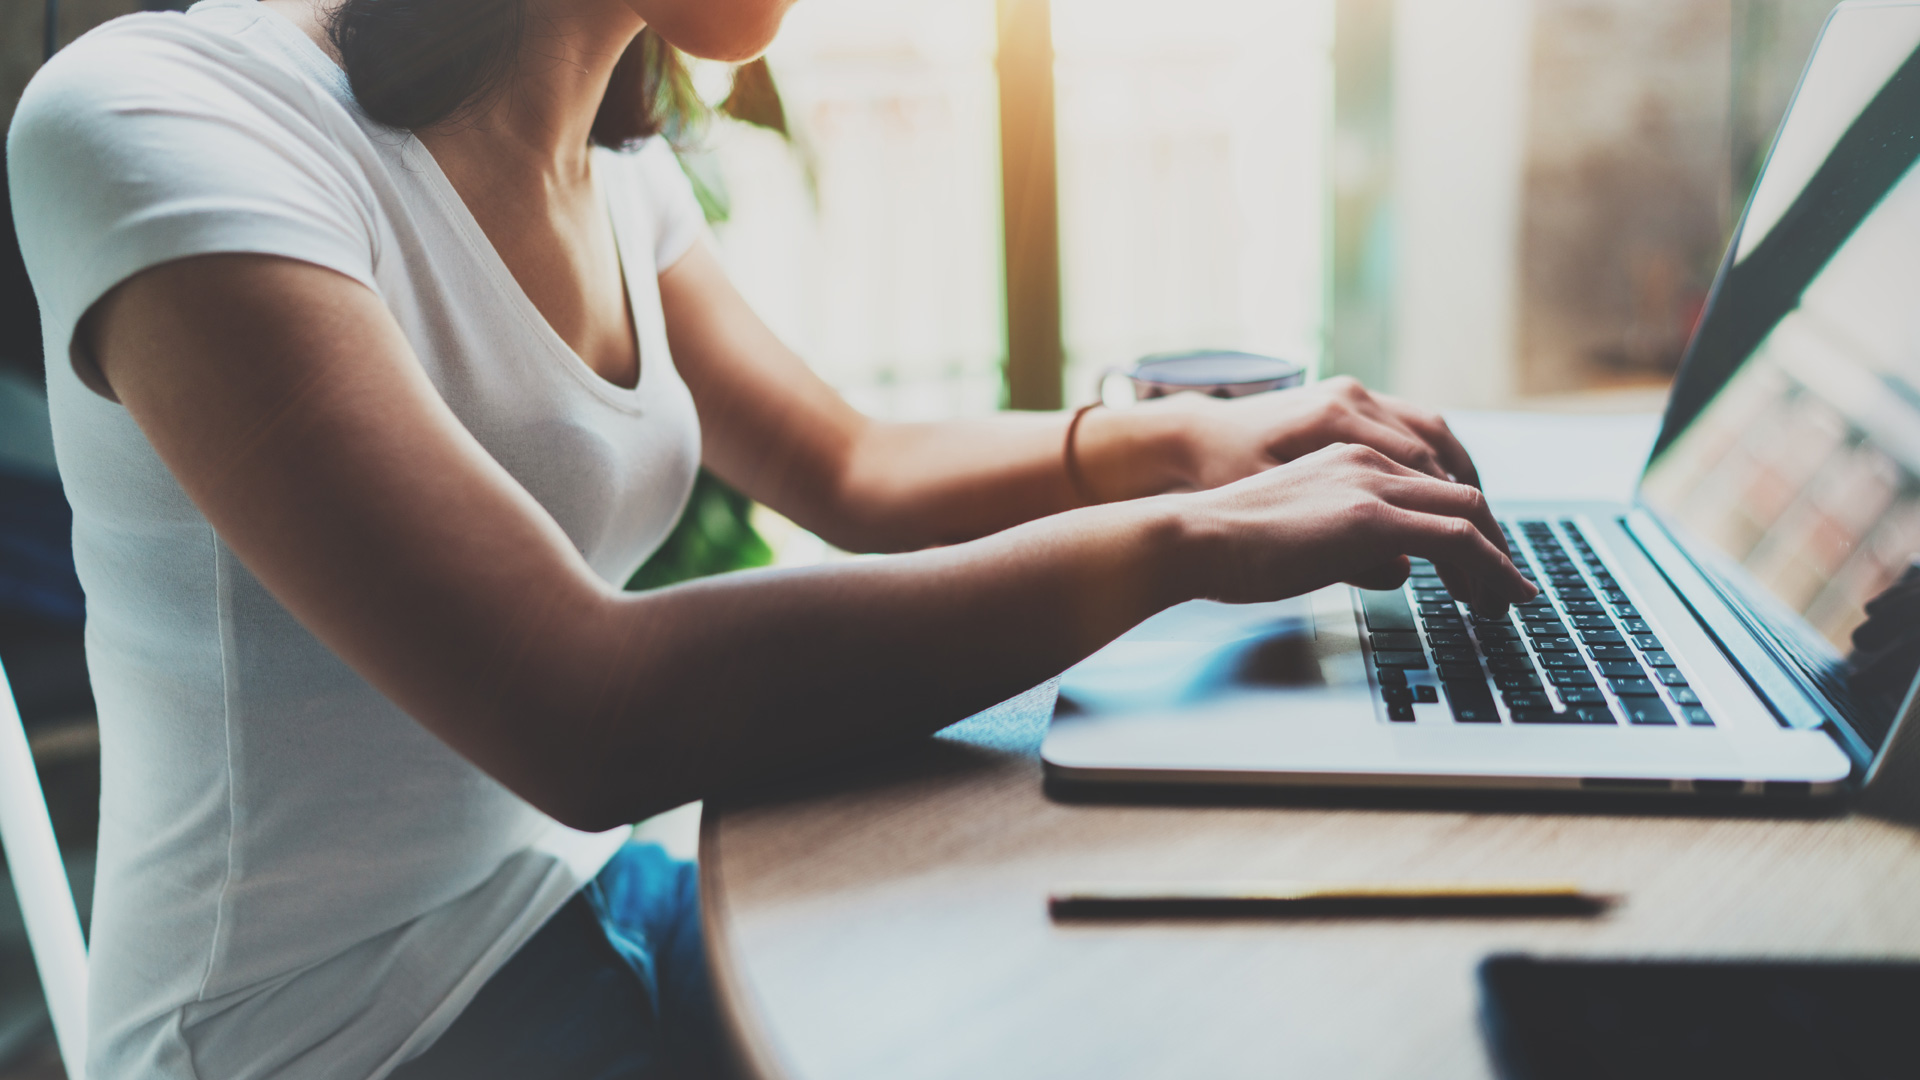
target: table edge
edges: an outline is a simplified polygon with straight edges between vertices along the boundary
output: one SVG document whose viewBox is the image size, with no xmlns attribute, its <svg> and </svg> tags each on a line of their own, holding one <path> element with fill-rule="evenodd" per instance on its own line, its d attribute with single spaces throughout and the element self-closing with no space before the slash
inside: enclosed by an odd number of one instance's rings
<svg viewBox="0 0 1920 1080">
<path fill-rule="evenodd" d="M 722 815 L 710 803 L 703 811 L 699 834 L 697 867 L 704 946 L 716 1007 L 728 1045 L 730 1061 L 741 1080 L 778 1080 L 791 1074 L 783 1066 L 759 1018 L 743 972 L 738 969 L 730 922 L 720 912 L 721 889 L 718 850 Z"/>
</svg>

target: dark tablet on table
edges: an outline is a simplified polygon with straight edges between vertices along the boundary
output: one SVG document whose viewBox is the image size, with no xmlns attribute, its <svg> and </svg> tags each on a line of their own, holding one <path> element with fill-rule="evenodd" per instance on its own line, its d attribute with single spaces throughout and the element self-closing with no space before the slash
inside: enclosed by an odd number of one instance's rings
<svg viewBox="0 0 1920 1080">
<path fill-rule="evenodd" d="M 1920 963 L 1860 961 L 1831 962 L 1554 960 L 1515 955 L 1491 957 L 1481 965 L 1482 1014 L 1496 1066 L 1507 1080 L 1662 1080 L 1670 1078 L 1916 1078 L 1920 1071 Z"/>
</svg>

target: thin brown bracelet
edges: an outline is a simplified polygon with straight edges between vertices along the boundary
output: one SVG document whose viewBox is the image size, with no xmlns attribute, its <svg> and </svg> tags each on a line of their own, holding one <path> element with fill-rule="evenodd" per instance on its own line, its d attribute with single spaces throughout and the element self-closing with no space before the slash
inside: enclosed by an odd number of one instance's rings
<svg viewBox="0 0 1920 1080">
<path fill-rule="evenodd" d="M 1077 408 L 1066 430 L 1063 454 L 1066 474 L 1073 492 L 1082 505 L 1089 506 L 1098 505 L 1102 501 L 1093 494 L 1078 461 L 1076 449 L 1076 436 L 1081 423 L 1088 412 L 1102 404 L 1097 401 Z"/>
</svg>

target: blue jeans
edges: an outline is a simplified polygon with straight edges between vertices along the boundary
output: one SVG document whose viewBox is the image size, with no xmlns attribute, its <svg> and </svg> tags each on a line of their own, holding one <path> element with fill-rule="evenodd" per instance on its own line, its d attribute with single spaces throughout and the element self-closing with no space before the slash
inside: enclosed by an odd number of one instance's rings
<svg viewBox="0 0 1920 1080">
<path fill-rule="evenodd" d="M 393 1072 L 394 1080 L 526 1080 L 658 1080 L 728 1076 L 703 949 L 695 865 L 669 857 L 658 845 L 629 843 L 489 980 L 450 1028 L 423 1054 Z"/>
</svg>

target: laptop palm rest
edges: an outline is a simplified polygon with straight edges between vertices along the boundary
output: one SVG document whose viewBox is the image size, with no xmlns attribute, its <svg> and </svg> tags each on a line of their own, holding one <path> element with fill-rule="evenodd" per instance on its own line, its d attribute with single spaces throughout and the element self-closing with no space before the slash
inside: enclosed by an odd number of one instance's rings
<svg viewBox="0 0 1920 1080">
<path fill-rule="evenodd" d="M 1115 713 L 1201 707 L 1211 701 L 1291 689 L 1312 691 L 1343 683 L 1354 684 L 1364 695 L 1365 681 L 1357 637 L 1350 624 L 1347 633 L 1317 634 L 1312 599 L 1296 598 L 1273 603 L 1232 605 L 1200 600 L 1180 605 L 1152 617 L 1063 675 L 1060 710 L 1088 713 Z"/>
</svg>

